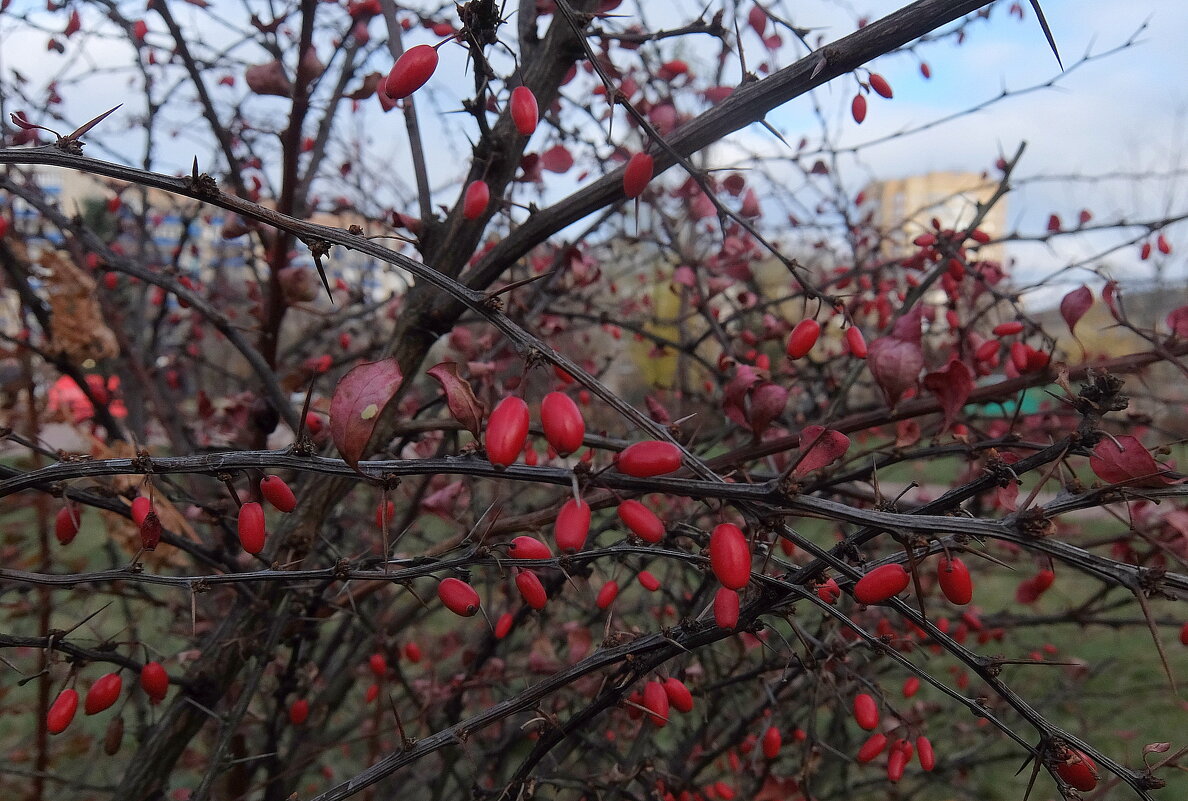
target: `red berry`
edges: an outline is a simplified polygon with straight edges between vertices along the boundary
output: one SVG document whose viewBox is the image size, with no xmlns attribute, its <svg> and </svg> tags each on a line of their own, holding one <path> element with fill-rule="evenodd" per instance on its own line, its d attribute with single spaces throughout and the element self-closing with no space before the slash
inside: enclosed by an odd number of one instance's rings
<svg viewBox="0 0 1188 801">
<path fill-rule="evenodd" d="M 782 745 L 782 736 L 778 728 L 774 726 L 770 726 L 765 732 L 762 738 L 762 750 L 766 759 L 775 759 L 778 755 Z"/>
<path fill-rule="evenodd" d="M 291 723 L 296 726 L 300 726 L 307 720 L 309 712 L 309 702 L 305 699 L 299 699 L 292 704 L 289 709 L 289 718 Z"/>
<path fill-rule="evenodd" d="M 562 505 L 554 526 L 554 538 L 560 551 L 567 553 L 573 553 L 582 549 L 588 536 L 591 518 L 591 507 L 583 501 L 571 498 Z"/>
<path fill-rule="evenodd" d="M 552 558 L 552 553 L 546 544 L 530 536 L 517 536 L 510 544 L 508 550 L 509 555 L 517 559 L 547 559 Z"/>
<path fill-rule="evenodd" d="M 497 621 L 494 628 L 494 636 L 498 639 L 503 639 L 509 634 L 514 623 L 514 615 L 509 612 L 504 612 Z"/>
<path fill-rule="evenodd" d="M 519 397 L 510 396 L 505 398 L 495 407 L 488 421 L 486 435 L 486 446 L 488 457 L 493 465 L 500 467 L 506 467 L 514 463 L 522 450 L 526 441 L 529 427 L 529 410 L 527 404 Z"/>
<path fill-rule="evenodd" d="M 370 703 L 374 701 L 378 697 L 380 690 L 379 685 L 373 682 L 368 688 L 365 694 L 365 702 Z"/>
<path fill-rule="evenodd" d="M 733 630 L 737 625 L 739 616 L 740 600 L 738 593 L 731 589 L 723 587 L 718 589 L 714 601 L 714 610 L 715 622 L 719 627 Z"/>
<path fill-rule="evenodd" d="M 438 586 L 438 597 L 449 610 L 460 616 L 467 617 L 475 615 L 480 607 L 480 597 L 473 587 L 457 578 L 450 577 L 443 580 Z"/>
<path fill-rule="evenodd" d="M 393 501 L 388 500 L 382 502 L 377 506 L 375 514 L 375 524 L 377 528 L 383 529 L 385 525 L 391 523 L 395 514 L 395 505 Z"/>
<path fill-rule="evenodd" d="M 865 692 L 855 696 L 853 703 L 853 711 L 854 717 L 859 726 L 869 731 L 874 729 L 878 725 L 879 717 L 878 707 L 874 698 Z"/>
<path fill-rule="evenodd" d="M 662 520 L 642 503 L 635 500 L 625 500 L 618 506 L 617 513 L 621 521 L 639 538 L 651 543 L 657 543 L 661 541 L 665 533 L 665 526 Z"/>
<path fill-rule="evenodd" d="M 860 329 L 855 326 L 850 326 L 846 331 L 846 340 L 849 351 L 854 358 L 865 359 L 869 351 L 864 337 Z"/>
<path fill-rule="evenodd" d="M 1180 641 L 1182 645 L 1188 646 L 1188 621 L 1182 627 L 1180 631 Z"/>
<path fill-rule="evenodd" d="M 482 216 L 487 209 L 490 199 L 490 191 L 487 183 L 482 180 L 477 180 L 470 183 L 466 188 L 463 201 L 463 217 L 467 220 L 475 220 Z"/>
<path fill-rule="evenodd" d="M 387 658 L 381 653 L 373 653 L 368 660 L 370 671 L 378 678 L 382 678 L 386 675 L 388 668 Z"/>
<path fill-rule="evenodd" d="M 671 707 L 683 713 L 687 713 L 693 710 L 694 701 L 690 691 L 684 683 L 674 677 L 670 677 L 664 681 L 663 685 Z"/>
<path fill-rule="evenodd" d="M 932 771 L 935 765 L 935 757 L 931 743 L 927 737 L 921 735 L 916 738 L 916 750 L 921 768 L 925 771 Z"/>
<path fill-rule="evenodd" d="M 1096 766 L 1092 759 L 1081 751 L 1073 751 L 1067 760 L 1057 765 L 1057 772 L 1064 781 L 1076 789 L 1085 792 L 1093 790 L 1099 781 Z"/>
<path fill-rule="evenodd" d="M 821 326 L 815 319 L 805 319 L 796 325 L 789 337 L 787 344 L 787 354 L 789 358 L 797 359 L 807 355 L 817 341 L 820 334 Z"/>
<path fill-rule="evenodd" d="M 865 96 L 860 93 L 855 95 L 852 101 L 851 108 L 852 115 L 856 123 L 860 124 L 866 119 L 867 103 Z"/>
<path fill-rule="evenodd" d="M 1022 332 L 1024 328 L 1024 324 L 1019 321 L 1008 321 L 997 325 L 992 329 L 992 333 L 997 337 L 1012 335 Z"/>
<path fill-rule="evenodd" d="M 59 734 L 67 728 L 76 713 L 78 705 L 78 694 L 76 690 L 68 688 L 63 690 L 49 707 L 47 714 L 47 729 L 50 734 Z"/>
<path fill-rule="evenodd" d="M 139 496 L 132 501 L 130 513 L 132 521 L 139 527 L 148 514 L 153 511 L 153 506 L 151 500 L 145 496 Z"/>
<path fill-rule="evenodd" d="M 648 710 L 649 718 L 656 727 L 664 727 L 668 721 L 669 707 L 669 700 L 664 684 L 658 681 L 649 681 L 645 686 L 643 696 L 643 706 Z"/>
<path fill-rule="evenodd" d="M 96 680 L 88 690 L 85 701 L 84 708 L 86 715 L 93 715 L 108 709 L 118 700 L 122 687 L 122 678 L 119 673 L 109 673 Z"/>
<path fill-rule="evenodd" d="M 284 480 L 274 475 L 266 475 L 260 482 L 261 495 L 277 510 L 286 513 L 291 512 L 296 507 L 297 501 L 293 492 Z"/>
<path fill-rule="evenodd" d="M 422 658 L 422 652 L 418 644 L 414 642 L 409 642 L 404 648 L 404 655 L 409 661 L 415 664 L 420 662 Z"/>
<path fill-rule="evenodd" d="M 727 523 L 716 526 L 711 535 L 709 547 L 709 555 L 711 567 L 715 575 L 722 584 L 729 589 L 736 590 L 746 586 L 750 578 L 751 555 L 745 534 L 736 526 Z"/>
<path fill-rule="evenodd" d="M 975 353 L 976 360 L 984 362 L 992 361 L 998 353 L 1002 344 L 997 340 L 988 340 L 978 347 Z"/>
<path fill-rule="evenodd" d="M 819 598 L 826 603 L 831 604 L 835 604 L 841 594 L 841 590 L 835 579 L 830 578 L 818 585 L 816 591 Z"/>
<path fill-rule="evenodd" d="M 896 783 L 902 778 L 908 759 L 907 753 L 902 748 L 893 748 L 888 758 L 887 771 L 887 776 L 889 781 Z"/>
<path fill-rule="evenodd" d="M 641 585 L 650 592 L 655 592 L 660 588 L 661 582 L 653 574 L 646 570 L 642 570 L 638 575 L 638 580 Z"/>
<path fill-rule="evenodd" d="M 1172 249 L 1170 243 L 1163 234 L 1157 236 L 1156 247 L 1159 252 L 1164 255 L 1170 254 Z"/>
<path fill-rule="evenodd" d="M 519 571 L 515 578 L 515 582 L 523 600 L 533 609 L 540 610 L 546 606 L 548 599 L 547 592 L 535 572 L 529 570 Z"/>
<path fill-rule="evenodd" d="M 937 572 L 938 582 L 945 597 L 952 603 L 956 605 L 966 605 L 972 600 L 972 583 L 968 569 L 964 563 L 958 558 L 948 559 L 942 556 L 939 562 Z"/>
<path fill-rule="evenodd" d="M 919 678 L 912 676 L 905 680 L 902 691 L 905 698 L 912 698 L 918 691 L 921 684 Z"/>
<path fill-rule="evenodd" d="M 910 581 L 910 575 L 900 564 L 889 564 L 877 568 L 864 575 L 855 585 L 853 591 L 854 596 L 859 602 L 867 605 L 880 603 L 889 599 L 906 589 Z"/>
<path fill-rule="evenodd" d="M 616 599 L 619 589 L 617 581 L 609 580 L 601 587 L 596 599 L 596 606 L 600 609 L 605 609 Z"/>
<path fill-rule="evenodd" d="M 617 466 L 620 472 L 633 477 L 642 478 L 658 476 L 674 472 L 680 468 L 682 454 L 680 448 L 670 442 L 660 441 L 642 441 L 629 446 L 619 455 Z"/>
<path fill-rule="evenodd" d="M 58 511 L 55 522 L 55 535 L 60 544 L 64 546 L 70 544 L 78 533 L 80 527 L 81 517 L 80 510 L 72 504 L 67 504 Z"/>
<path fill-rule="evenodd" d="M 645 153 L 635 153 L 628 162 L 624 171 L 623 182 L 624 193 L 628 199 L 640 196 L 653 177 L 654 165 L 654 160 L 652 156 Z"/>
<path fill-rule="evenodd" d="M 889 99 L 893 97 L 893 92 L 888 82 L 880 75 L 876 73 L 871 73 L 869 80 L 870 87 L 878 94 L 882 97 Z"/>
<path fill-rule="evenodd" d="M 427 82 L 435 70 L 438 63 L 438 55 L 435 48 L 424 44 L 415 46 L 404 52 L 396 62 L 387 77 L 384 87 L 385 94 L 392 100 L 398 100 L 409 96 Z"/>
<path fill-rule="evenodd" d="M 541 420 L 544 433 L 548 442 L 562 457 L 581 449 L 585 434 L 585 423 L 579 408 L 569 395 L 561 392 L 549 392 L 542 401 L 541 410 Z"/>
<path fill-rule="evenodd" d="M 151 661 L 143 666 L 140 673 L 140 685 L 149 697 L 152 703 L 159 703 L 168 694 L 169 678 L 167 672 L 159 662 Z"/>
<path fill-rule="evenodd" d="M 538 103 L 532 91 L 525 86 L 519 86 L 511 92 L 510 107 L 511 116 L 519 133 L 524 136 L 530 136 L 535 130 L 537 126 L 539 115 Z"/>
<path fill-rule="evenodd" d="M 886 734 L 876 733 L 866 740 L 857 753 L 856 760 L 860 763 L 867 763 L 871 761 L 883 751 L 887 742 Z"/>
<path fill-rule="evenodd" d="M 265 525 L 265 516 L 261 505 L 255 501 L 243 504 L 239 511 L 238 518 L 238 532 L 241 545 L 248 554 L 258 554 L 263 550 L 266 536 Z"/>
</svg>

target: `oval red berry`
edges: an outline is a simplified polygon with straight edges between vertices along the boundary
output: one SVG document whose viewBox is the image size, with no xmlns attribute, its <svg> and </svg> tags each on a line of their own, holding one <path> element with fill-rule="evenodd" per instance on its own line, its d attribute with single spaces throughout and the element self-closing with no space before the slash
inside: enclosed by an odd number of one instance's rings
<svg viewBox="0 0 1188 801">
<path fill-rule="evenodd" d="M 165 668 L 158 662 L 152 661 L 147 663 L 142 667 L 139 678 L 141 686 L 153 703 L 157 703 L 165 698 L 168 692 L 169 678 Z"/>
<path fill-rule="evenodd" d="M 512 91 L 510 103 L 510 110 L 513 121 L 519 133 L 524 136 L 530 136 L 535 130 L 537 126 L 539 115 L 538 103 L 532 91 L 524 86 L 520 86 Z"/>
<path fill-rule="evenodd" d="M 153 511 L 153 506 L 151 500 L 145 496 L 139 496 L 132 501 L 130 513 L 132 521 L 139 527 L 148 514 Z"/>
<path fill-rule="evenodd" d="M 565 553 L 573 553 L 582 549 L 586 541 L 589 531 L 591 519 L 591 507 L 586 503 L 578 499 L 570 499 L 563 504 L 559 512 L 554 528 L 554 536 L 558 549 Z"/>
<path fill-rule="evenodd" d="M 73 719 L 76 713 L 78 705 L 78 694 L 76 690 L 69 688 L 63 690 L 49 707 L 47 714 L 47 729 L 50 734 L 58 734 L 65 730 Z"/>
<path fill-rule="evenodd" d="M 736 526 L 727 523 L 716 526 L 711 535 L 709 547 L 709 555 L 711 567 L 715 575 L 722 584 L 729 589 L 736 590 L 746 586 L 750 578 L 751 555 L 745 534 Z"/>
<path fill-rule="evenodd" d="M 1082 752 L 1074 751 L 1065 762 L 1060 763 L 1057 767 L 1057 772 L 1064 781 L 1079 791 L 1087 792 L 1093 790 L 1097 786 L 1098 778 L 1096 766 L 1092 759 Z"/>
<path fill-rule="evenodd" d="M 258 554 L 263 550 L 266 537 L 265 518 L 262 506 L 256 502 L 244 503 L 239 511 L 237 525 L 240 542 L 245 551 L 250 554 Z"/>
<path fill-rule="evenodd" d="M 608 580 L 600 589 L 596 599 L 596 606 L 600 609 L 606 609 L 615 599 L 619 591 L 619 587 L 616 581 Z"/>
<path fill-rule="evenodd" d="M 775 759 L 779 754 L 782 744 L 782 735 L 777 727 L 771 726 L 765 731 L 762 740 L 762 750 L 765 758 L 769 759 Z"/>
<path fill-rule="evenodd" d="M 645 686 L 643 696 L 643 705 L 648 711 L 651 722 L 658 727 L 664 727 L 668 721 L 669 705 L 668 695 L 663 684 L 657 681 L 650 681 Z"/>
<path fill-rule="evenodd" d="M 925 771 L 931 772 L 935 766 L 935 755 L 931 743 L 927 737 L 921 735 L 916 738 L 916 751 L 921 768 Z"/>
<path fill-rule="evenodd" d="M 488 184 L 482 180 L 477 180 L 470 183 L 465 190 L 463 202 L 463 217 L 468 220 L 475 220 L 482 216 L 487 209 L 490 199 L 490 192 Z"/>
<path fill-rule="evenodd" d="M 492 464 L 501 467 L 506 467 L 514 463 L 523 449 L 526 441 L 529 427 L 529 410 L 525 401 L 518 397 L 510 396 L 503 399 L 492 412 L 488 421 L 486 435 L 486 446 L 488 457 Z"/>
<path fill-rule="evenodd" d="M 670 677 L 664 681 L 664 688 L 670 702 L 670 706 L 683 713 L 687 713 L 693 710 L 694 701 L 690 691 L 686 685 L 678 679 L 674 677 Z"/>
<path fill-rule="evenodd" d="M 948 559 L 942 556 L 938 565 L 937 574 L 939 584 L 945 597 L 952 603 L 956 605 L 966 605 L 972 600 L 972 581 L 967 566 L 958 558 Z"/>
<path fill-rule="evenodd" d="M 387 76 L 384 87 L 385 94 L 392 100 L 402 99 L 410 95 L 426 83 L 432 75 L 438 65 L 438 55 L 435 48 L 423 44 L 412 47 L 401 55 Z"/>
<path fill-rule="evenodd" d="M 494 628 L 494 634 L 497 639 L 504 639 L 510 632 L 514 623 L 514 615 L 509 612 L 504 612 L 497 621 Z"/>
<path fill-rule="evenodd" d="M 538 576 L 532 571 L 522 571 L 516 576 L 515 581 L 522 598 L 528 606 L 536 610 L 541 610 L 547 605 L 548 595 Z"/>
<path fill-rule="evenodd" d="M 789 358 L 797 359 L 807 355 L 819 338 L 821 327 L 817 321 L 812 319 L 805 319 L 796 325 L 788 339 L 786 351 Z"/>
<path fill-rule="evenodd" d="M 93 715 L 108 709 L 118 700 L 122 687 L 122 678 L 119 673 L 109 673 L 96 680 L 88 690 L 85 701 L 84 708 L 86 715 Z"/>
<path fill-rule="evenodd" d="M 480 607 L 480 597 L 473 587 L 457 578 L 450 577 L 443 580 L 438 586 L 438 595 L 443 604 L 451 611 L 460 616 L 467 617 L 475 615 Z"/>
<path fill-rule="evenodd" d="M 283 479 L 274 475 L 266 475 L 260 482 L 261 495 L 277 510 L 286 513 L 291 512 L 296 508 L 297 500 L 292 490 Z"/>
<path fill-rule="evenodd" d="M 881 733 L 876 733 L 866 740 L 857 752 L 856 759 L 859 763 L 865 763 L 869 762 L 879 755 L 885 748 L 887 741 L 886 735 Z"/>
<path fill-rule="evenodd" d="M 660 588 L 661 582 L 653 574 L 646 570 L 642 570 L 638 576 L 638 581 L 644 588 L 650 592 L 655 592 Z"/>
<path fill-rule="evenodd" d="M 663 441 L 642 441 L 627 447 L 619 456 L 617 464 L 618 470 L 627 475 L 639 478 L 653 477 L 674 472 L 680 468 L 682 454 L 680 449 L 672 443 Z"/>
<path fill-rule="evenodd" d="M 737 626 L 740 609 L 740 599 L 738 593 L 731 589 L 723 587 L 717 591 L 714 601 L 714 610 L 715 622 L 719 627 L 733 630 Z"/>
<path fill-rule="evenodd" d="M 651 543 L 657 543 L 661 541 L 665 533 L 665 526 L 662 520 L 642 503 L 635 500 L 625 500 L 618 506 L 617 513 L 621 521 L 639 538 Z"/>
<path fill-rule="evenodd" d="M 580 409 L 570 396 L 561 392 L 549 392 L 542 401 L 541 410 L 541 419 L 543 431 L 548 442 L 562 457 L 581 449 L 585 434 L 585 424 Z"/>
<path fill-rule="evenodd" d="M 291 723 L 296 726 L 302 725 L 307 720 L 309 712 L 309 702 L 305 699 L 299 699 L 290 706 L 289 713 L 289 718 Z"/>
<path fill-rule="evenodd" d="M 523 535 L 515 538 L 510 544 L 508 550 L 509 555 L 517 559 L 547 559 L 552 558 L 552 553 L 546 544 L 530 536 Z"/>
<path fill-rule="evenodd" d="M 871 73 L 869 80 L 870 87 L 883 98 L 890 99 L 894 96 L 890 85 L 883 76 L 876 73 Z"/>
<path fill-rule="evenodd" d="M 76 536 L 80 527 L 80 512 L 77 507 L 69 504 L 58 511 L 55 522 L 55 536 L 61 545 L 68 545 Z"/>
<path fill-rule="evenodd" d="M 856 696 L 853 703 L 853 712 L 855 720 L 862 729 L 872 730 L 878 725 L 879 717 L 878 707 L 874 698 L 865 692 Z"/>
<path fill-rule="evenodd" d="M 852 116 L 856 123 L 860 124 L 865 120 L 867 111 L 867 102 L 865 96 L 861 94 L 858 94 L 853 97 L 851 108 Z"/>
<path fill-rule="evenodd" d="M 886 601 L 906 589 L 910 581 L 910 575 L 900 564 L 890 564 L 876 568 L 865 575 L 855 584 L 853 592 L 856 599 L 861 603 L 870 605 Z"/>
<path fill-rule="evenodd" d="M 628 198 L 634 198 L 639 196 L 651 181 L 654 170 L 654 160 L 652 156 L 645 153 L 636 153 L 630 158 L 624 171 L 623 182 L 624 195 Z"/>
</svg>

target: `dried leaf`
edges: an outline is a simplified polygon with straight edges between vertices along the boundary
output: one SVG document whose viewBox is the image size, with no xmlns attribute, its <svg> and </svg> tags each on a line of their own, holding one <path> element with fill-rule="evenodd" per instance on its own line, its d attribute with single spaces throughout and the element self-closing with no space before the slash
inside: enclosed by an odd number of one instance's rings
<svg viewBox="0 0 1188 801">
<path fill-rule="evenodd" d="M 1066 323 L 1071 333 L 1075 334 L 1075 326 L 1092 305 L 1094 301 L 1092 293 L 1088 286 L 1083 286 L 1066 294 L 1060 304 L 1060 312 Z"/>
<path fill-rule="evenodd" d="M 940 401 L 943 410 L 944 418 L 942 430 L 947 429 L 954 421 L 969 397 L 974 387 L 974 377 L 968 366 L 954 357 L 944 369 L 928 373 L 923 380 L 924 387 Z"/>
<path fill-rule="evenodd" d="M 278 96 L 287 98 L 291 95 L 292 85 L 280 61 L 274 61 L 265 64 L 250 66 L 245 73 L 245 79 L 250 89 L 257 94 Z"/>
<path fill-rule="evenodd" d="M 1145 745 L 1142 750 L 1142 754 L 1157 753 L 1164 753 L 1170 750 L 1171 744 L 1170 742 L 1158 742 Z"/>
<path fill-rule="evenodd" d="M 397 360 L 390 359 L 360 364 L 347 373 L 337 384 L 330 405 L 330 432 L 335 445 L 347 464 L 357 469 L 357 465 L 387 404 L 392 400 L 402 384 L 403 376 Z"/>
<path fill-rule="evenodd" d="M 801 477 L 812 471 L 830 464 L 843 456 L 850 446 L 850 439 L 839 431 L 827 429 L 818 425 L 812 425 L 802 430 L 799 439 L 799 445 L 803 455 L 793 471 L 793 475 Z"/>
<path fill-rule="evenodd" d="M 115 334 L 106 326 L 101 308 L 98 304 L 95 281 L 58 252 L 47 249 L 41 256 L 40 264 L 48 273 L 47 285 L 52 317 L 51 350 L 67 355 L 74 361 L 81 362 L 89 359 L 100 360 L 115 357 L 120 353 Z"/>
<path fill-rule="evenodd" d="M 452 416 L 477 438 L 481 436 L 482 422 L 486 411 L 484 406 L 477 398 L 469 382 L 458 374 L 458 365 L 453 362 L 442 362 L 425 372 L 440 383 L 445 393 L 447 404 Z"/>
</svg>

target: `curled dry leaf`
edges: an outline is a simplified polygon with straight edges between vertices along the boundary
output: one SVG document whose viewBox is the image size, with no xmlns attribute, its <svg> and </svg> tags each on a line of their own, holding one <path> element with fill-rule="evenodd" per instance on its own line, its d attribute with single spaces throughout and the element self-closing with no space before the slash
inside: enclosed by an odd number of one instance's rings
<svg viewBox="0 0 1188 801">
<path fill-rule="evenodd" d="M 333 441 L 346 463 L 356 469 L 384 409 L 400 388 L 403 378 L 398 362 L 394 358 L 360 364 L 350 371 L 337 383 L 330 405 L 330 430 Z"/>
<path fill-rule="evenodd" d="M 47 286 L 49 293 L 52 321 L 51 348 L 54 352 L 64 354 L 74 361 L 81 362 L 88 359 L 99 360 L 115 357 L 120 352 L 115 335 L 107 326 L 97 300 L 96 283 L 93 279 L 56 251 L 48 250 L 41 255 L 40 264 L 48 273 Z"/>
<path fill-rule="evenodd" d="M 452 416 L 477 438 L 481 435 L 483 419 L 486 411 L 484 406 L 477 398 L 469 382 L 458 374 L 458 365 L 453 362 L 442 362 L 429 369 L 426 374 L 439 382 L 444 390 L 448 407 Z"/>
<path fill-rule="evenodd" d="M 803 455 L 793 472 L 796 477 L 800 477 L 829 464 L 842 457 L 849 448 L 850 440 L 846 435 L 839 431 L 827 429 L 818 425 L 805 427 L 800 433 L 799 444 Z"/>
</svg>

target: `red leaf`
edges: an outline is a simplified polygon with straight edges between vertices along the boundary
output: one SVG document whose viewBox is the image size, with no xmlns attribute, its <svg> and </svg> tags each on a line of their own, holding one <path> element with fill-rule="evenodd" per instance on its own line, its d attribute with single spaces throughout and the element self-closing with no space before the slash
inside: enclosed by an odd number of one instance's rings
<svg viewBox="0 0 1188 801">
<path fill-rule="evenodd" d="M 457 521 L 457 510 L 469 506 L 469 495 L 468 486 L 461 480 L 451 483 L 427 495 L 421 503 L 422 510 L 436 515 L 446 520 Z"/>
<path fill-rule="evenodd" d="M 801 430 L 799 444 L 803 456 L 792 473 L 799 478 L 812 471 L 830 464 L 843 456 L 849 448 L 850 440 L 845 434 L 835 430 L 830 430 L 818 425 L 813 425 Z"/>
<path fill-rule="evenodd" d="M 245 73 L 245 79 L 250 89 L 257 94 L 290 97 L 292 90 L 292 86 L 281 62 L 275 60 L 268 63 L 249 67 Z"/>
<path fill-rule="evenodd" d="M 770 382 L 764 382 L 754 387 L 751 393 L 749 423 L 751 429 L 756 436 L 761 436 L 773 420 L 783 413 L 788 400 L 789 394 L 787 389 L 777 384 Z"/>
<path fill-rule="evenodd" d="M 874 378 L 883 392 L 889 406 L 894 406 L 906 392 L 916 386 L 924 361 L 921 345 L 921 308 L 917 307 L 896 322 L 891 333 L 870 343 L 868 347 L 868 364 Z"/>
<path fill-rule="evenodd" d="M 966 402 L 974 387 L 974 376 L 966 364 L 954 358 L 944 369 L 928 373 L 923 380 L 923 386 L 940 400 L 944 415 L 943 430 L 950 426 Z"/>
<path fill-rule="evenodd" d="M 1090 465 L 1095 474 L 1104 481 L 1113 484 L 1154 487 L 1178 483 L 1176 479 L 1163 474 L 1169 471 L 1168 467 L 1158 464 L 1138 439 L 1132 436 L 1124 435 L 1113 439 L 1106 437 L 1097 444 L 1090 459 Z"/>
<path fill-rule="evenodd" d="M 1075 328 L 1078 322 L 1093 304 L 1093 296 L 1091 291 L 1086 285 L 1068 293 L 1062 300 L 1060 304 L 1060 312 L 1069 328 L 1070 332 L 1075 334 Z"/>
<path fill-rule="evenodd" d="M 330 404 L 330 430 L 335 445 L 348 465 L 356 468 L 384 408 L 393 398 L 401 386 L 403 377 L 398 363 L 394 358 L 380 361 L 363 363 L 350 370 L 337 384 Z"/>
<path fill-rule="evenodd" d="M 565 173 L 573 166 L 574 161 L 573 157 L 567 148 L 562 145 L 557 145 L 541 153 L 541 162 L 545 170 L 557 173 Z"/>
<path fill-rule="evenodd" d="M 1176 337 L 1183 338 L 1188 338 L 1188 306 L 1182 306 L 1169 313 L 1166 322 L 1171 331 Z"/>
<path fill-rule="evenodd" d="M 1120 311 L 1117 304 L 1120 295 L 1120 291 L 1116 281 L 1108 281 L 1102 289 L 1102 299 L 1106 304 L 1114 318 L 1120 321 L 1121 319 Z"/>
<path fill-rule="evenodd" d="M 453 362 L 442 362 L 425 372 L 441 384 L 446 396 L 447 404 L 452 416 L 477 438 L 481 435 L 485 407 L 477 398 L 469 382 L 458 374 L 458 365 Z"/>
</svg>

